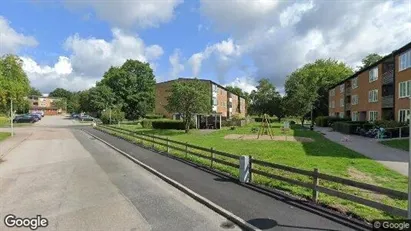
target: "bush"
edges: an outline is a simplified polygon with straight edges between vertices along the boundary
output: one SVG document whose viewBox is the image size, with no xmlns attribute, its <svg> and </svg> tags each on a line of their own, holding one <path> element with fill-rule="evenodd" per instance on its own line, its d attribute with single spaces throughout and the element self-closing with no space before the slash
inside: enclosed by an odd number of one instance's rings
<svg viewBox="0 0 411 231">
<path fill-rule="evenodd" d="M 151 129 L 152 127 L 152 120 L 145 119 L 143 120 L 142 120 L 141 124 L 143 128 Z"/>
<path fill-rule="evenodd" d="M 147 114 L 145 117 L 145 119 L 160 119 L 164 118 L 164 116 L 159 114 Z"/>
<path fill-rule="evenodd" d="M 181 130 L 185 130 L 185 125 L 183 121 L 175 120 L 155 120 L 157 121 L 152 121 L 152 127 L 155 129 L 172 129 Z"/>
<path fill-rule="evenodd" d="M 263 118 L 261 117 L 257 117 L 253 119 L 256 121 L 254 122 L 262 122 Z M 269 123 L 273 123 L 279 120 L 272 118 L 268 118 Z"/>
<path fill-rule="evenodd" d="M 332 128 L 336 131 L 346 134 L 356 134 L 356 131 L 358 127 L 362 128 L 366 130 L 372 129 L 375 126 L 365 121 L 339 121 L 334 123 L 333 122 Z"/>
<path fill-rule="evenodd" d="M 296 123 L 296 122 L 292 120 L 292 121 L 289 122 L 290 125 L 295 125 Z"/>
<path fill-rule="evenodd" d="M 116 124 L 124 120 L 126 114 L 119 109 L 115 108 L 116 109 L 112 109 L 111 112 L 111 123 Z M 104 125 L 105 124 L 109 124 L 110 122 L 110 112 L 109 110 L 105 110 L 107 111 L 102 112 L 101 118 L 100 118 Z"/>
<path fill-rule="evenodd" d="M 322 127 L 328 127 L 331 123 L 331 125 L 335 123 L 335 122 L 344 121 L 351 121 L 351 118 L 344 118 L 328 116 L 318 116 L 315 120 L 316 125 Z"/>
<path fill-rule="evenodd" d="M 388 128 L 396 128 L 401 127 L 408 126 L 408 124 L 400 122 L 399 122 L 392 120 L 382 120 L 378 121 L 375 121 L 374 124 L 379 127 Z"/>
</svg>

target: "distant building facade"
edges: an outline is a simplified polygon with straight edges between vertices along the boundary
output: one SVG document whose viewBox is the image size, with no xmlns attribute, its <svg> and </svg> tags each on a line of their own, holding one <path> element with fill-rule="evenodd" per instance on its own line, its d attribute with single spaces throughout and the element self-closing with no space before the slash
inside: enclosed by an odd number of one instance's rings
<svg viewBox="0 0 411 231">
<path fill-rule="evenodd" d="M 62 114 L 66 112 L 66 108 L 62 108 L 59 104 L 58 102 L 66 99 L 62 98 L 49 97 L 39 96 L 29 96 L 28 99 L 30 106 L 29 108 L 30 112 L 41 111 L 43 111 L 45 115 L 55 115 Z"/>
<path fill-rule="evenodd" d="M 202 79 L 198 79 L 206 84 L 210 91 L 210 103 L 212 107 L 212 114 L 220 114 L 223 119 L 229 119 L 236 115 L 241 117 L 245 117 L 246 113 L 246 103 L 245 99 L 235 94 L 230 92 L 224 87 L 210 80 Z M 168 118 L 173 118 L 173 113 L 168 112 L 164 107 L 168 104 L 167 97 L 171 94 L 170 92 L 172 85 L 175 81 L 191 81 L 195 79 L 179 78 L 171 81 L 161 82 L 156 84 L 155 113 L 163 115 Z"/>
</svg>

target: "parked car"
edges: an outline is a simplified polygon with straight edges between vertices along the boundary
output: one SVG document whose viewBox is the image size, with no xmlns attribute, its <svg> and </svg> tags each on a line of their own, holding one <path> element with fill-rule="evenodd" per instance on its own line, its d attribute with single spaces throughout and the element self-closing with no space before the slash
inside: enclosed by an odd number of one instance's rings
<svg viewBox="0 0 411 231">
<path fill-rule="evenodd" d="M 36 117 L 39 121 L 40 120 L 42 119 L 42 115 L 38 113 L 33 113 L 29 115 Z"/>
<path fill-rule="evenodd" d="M 79 119 L 82 121 L 92 121 L 96 120 L 92 117 L 88 115 L 82 115 L 84 116 L 80 116 Z"/>
<path fill-rule="evenodd" d="M 13 123 L 33 123 L 37 121 L 38 119 L 36 117 L 29 115 L 18 115 L 20 116 L 16 116 L 13 120 Z"/>
</svg>

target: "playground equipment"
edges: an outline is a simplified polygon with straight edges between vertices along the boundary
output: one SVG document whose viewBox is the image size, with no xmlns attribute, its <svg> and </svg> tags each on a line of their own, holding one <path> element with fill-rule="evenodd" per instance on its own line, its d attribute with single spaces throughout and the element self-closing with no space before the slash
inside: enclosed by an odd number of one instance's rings
<svg viewBox="0 0 411 231">
<path fill-rule="evenodd" d="M 273 135 L 269 121 L 269 118 L 267 114 L 264 114 L 262 119 L 260 129 L 259 128 L 257 139 L 259 139 L 260 135 L 265 135 L 265 134 L 269 135 L 271 139 L 273 139 Z"/>
</svg>

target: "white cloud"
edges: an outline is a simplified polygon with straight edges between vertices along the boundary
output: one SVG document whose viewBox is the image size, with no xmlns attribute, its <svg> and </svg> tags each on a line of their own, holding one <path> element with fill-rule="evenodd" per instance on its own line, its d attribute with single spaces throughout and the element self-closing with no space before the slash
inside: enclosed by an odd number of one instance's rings
<svg viewBox="0 0 411 231">
<path fill-rule="evenodd" d="M 33 37 L 31 36 L 27 36 L 21 33 L 16 32 L 10 25 L 10 24 L 4 17 L 0 16 L 0 55 L 11 53 L 16 53 L 23 47 L 33 47 L 38 45 L 38 44 L 37 40 Z"/>
<path fill-rule="evenodd" d="M 143 40 L 136 35 L 126 33 L 119 29 L 112 29 L 113 37 L 111 41 L 95 38 L 83 38 L 76 34 L 67 38 L 64 44 L 64 48 L 72 54 L 68 57 L 61 56 L 53 66 L 45 65 L 39 65 L 36 61 L 29 57 L 22 57 L 24 63 L 23 67 L 27 74 L 33 86 L 39 88 L 42 92 L 47 92 L 51 91 L 55 88 L 60 87 L 71 90 L 79 90 L 86 89 L 94 85 L 96 81 L 101 79 L 104 73 L 112 66 L 120 66 L 128 59 L 133 59 L 145 62 L 149 62 L 154 71 L 157 66 L 156 60 L 163 55 L 163 49 L 158 45 L 154 45 L 146 46 Z"/>
<path fill-rule="evenodd" d="M 204 60 L 211 59 L 215 61 L 216 65 L 214 66 L 216 71 L 219 78 L 224 76 L 225 74 L 230 68 L 237 58 L 241 56 L 242 52 L 242 48 L 239 45 L 235 44 L 233 40 L 230 38 L 221 42 L 206 47 L 204 51 L 193 54 L 189 59 L 188 62 L 192 69 L 193 76 L 198 76 L 201 70 L 202 65 Z"/>
<path fill-rule="evenodd" d="M 238 87 L 244 91 L 251 93 L 251 91 L 256 90 L 255 84 L 256 86 L 256 84 L 252 78 L 246 77 L 235 78 L 231 83 L 229 83 L 224 86 L 233 86 Z"/>
<path fill-rule="evenodd" d="M 411 20 L 410 1 L 309 1 L 305 2 L 297 1 L 288 2 L 284 1 L 226 1 L 201 0 L 201 12 L 214 23 L 214 27 L 231 35 L 232 42 L 241 49 L 239 55 L 230 57 L 233 59 L 250 58 L 256 70 L 251 76 L 257 78 L 269 78 L 280 88 L 284 83 L 285 77 L 297 68 L 316 59 L 323 58 L 334 58 L 345 62 L 354 67 L 358 65 L 359 61 L 369 53 L 387 54 L 411 41 Z M 206 55 L 201 56 L 209 47 L 205 47 L 205 51 L 192 55 L 192 63 L 197 65 L 192 69 L 201 68 L 201 63 L 212 62 L 209 66 L 218 67 L 225 60 L 216 59 L 212 60 Z M 232 61 L 229 67 L 241 69 L 241 62 Z M 259 4 L 269 4 L 265 8 L 257 6 Z M 233 15 L 232 11 L 241 13 Z M 216 74 L 221 75 L 217 70 Z"/>
<path fill-rule="evenodd" d="M 76 0 L 65 0 L 67 6 L 74 9 L 92 7 L 95 11 L 98 17 L 108 22 L 117 27 L 129 27 L 135 25 L 140 28 L 157 27 L 162 23 L 166 23 L 173 19 L 176 7 L 184 1 L 182 0 L 163 0 L 159 1 L 137 0 L 115 0 L 106 1 L 84 0 L 80 1 Z"/>
<path fill-rule="evenodd" d="M 181 53 L 178 49 L 175 49 L 173 54 L 169 57 L 169 61 L 171 66 L 171 69 L 170 74 L 173 79 L 178 77 L 179 73 L 181 73 L 184 69 L 184 65 L 180 63 Z"/>
</svg>

